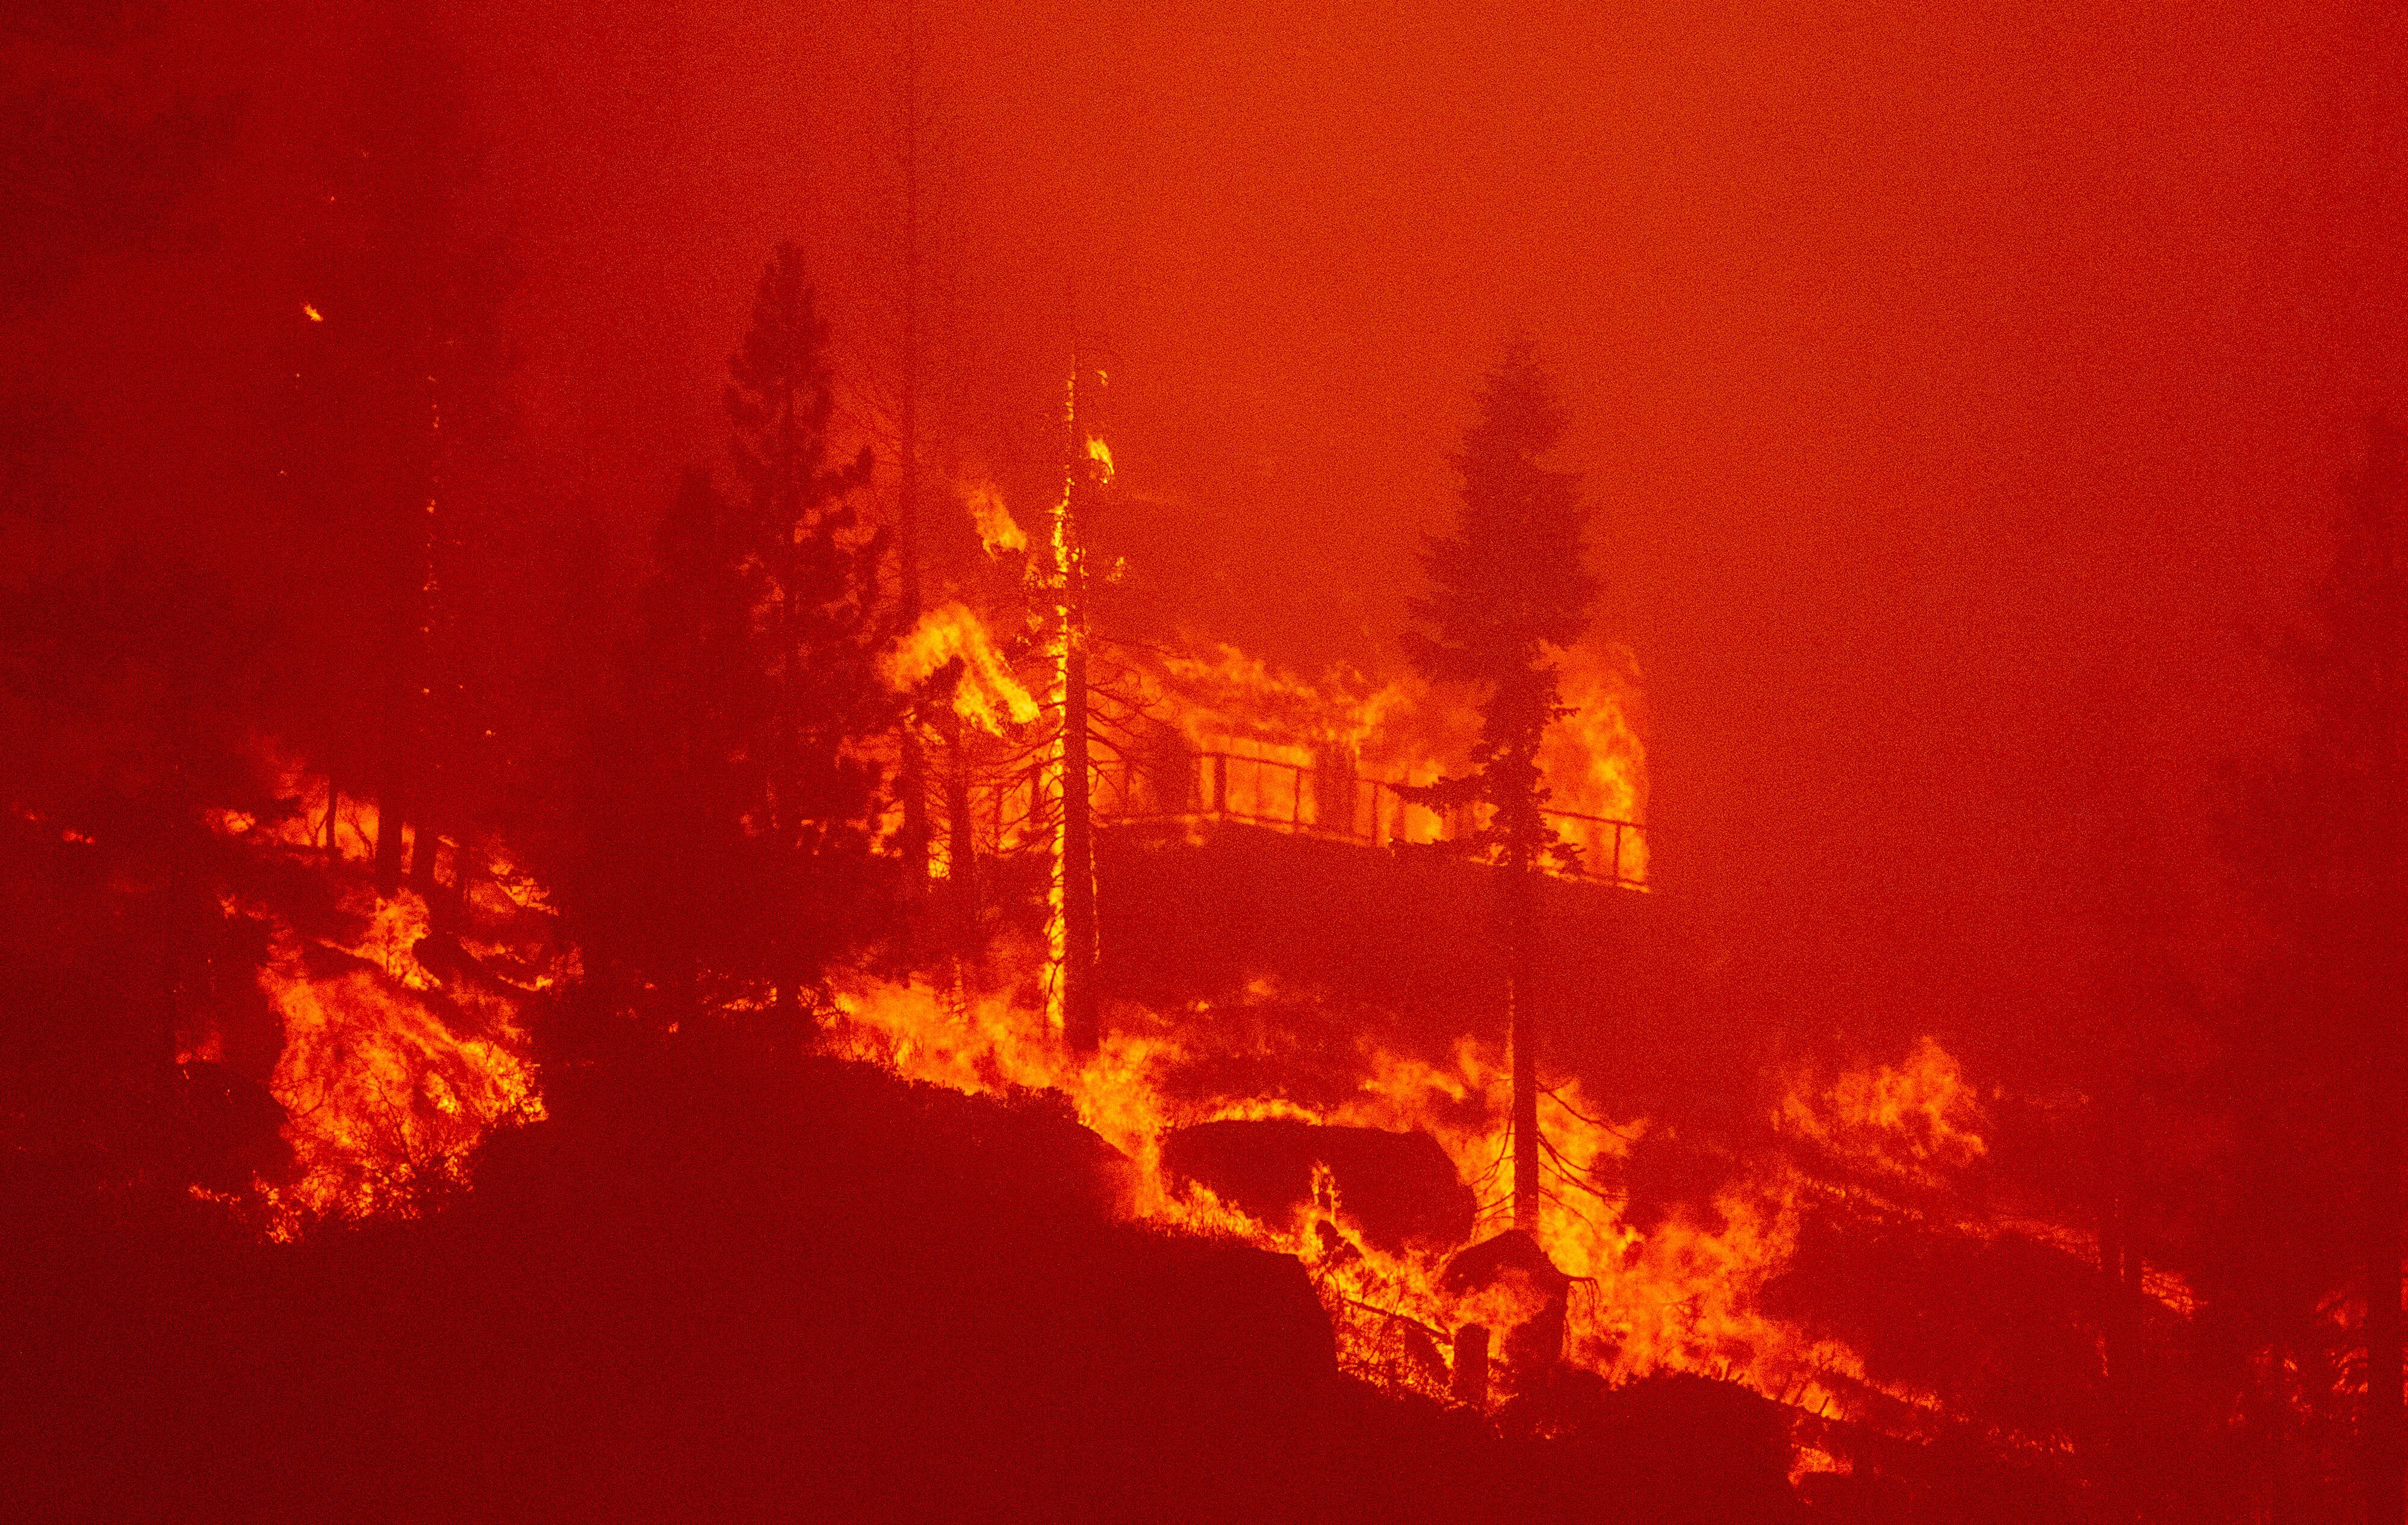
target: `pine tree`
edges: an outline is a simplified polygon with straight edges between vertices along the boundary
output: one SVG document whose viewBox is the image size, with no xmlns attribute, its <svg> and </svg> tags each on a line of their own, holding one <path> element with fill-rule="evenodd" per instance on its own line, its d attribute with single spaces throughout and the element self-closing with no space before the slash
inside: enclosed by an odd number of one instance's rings
<svg viewBox="0 0 2408 1525">
<path fill-rule="evenodd" d="M 746 977 L 767 967 L 761 945 L 762 856 L 752 831 L 767 787 L 760 763 L 774 702 L 753 618 L 763 587 L 735 515 L 702 469 L 690 470 L 654 537 L 654 567 L 642 590 L 638 621 L 619 661 L 616 691 L 590 731 L 580 776 L 595 793 L 588 810 L 586 854 L 566 883 L 594 944 L 666 991 L 679 1007 L 702 1004 L 710 975 Z"/>
<path fill-rule="evenodd" d="M 1430 540 L 1422 559 L 1433 590 L 1408 606 L 1418 628 L 1407 634 L 1407 654 L 1425 677 L 1475 688 L 1482 725 L 1468 773 L 1411 793 L 1432 808 L 1486 807 L 1487 819 L 1456 845 L 1492 860 L 1498 869 L 1499 928 L 1507 949 L 1507 998 L 1512 1072 L 1515 1226 L 1535 1232 L 1541 1198 L 1536 1064 L 1537 1057 L 1535 879 L 1545 864 L 1567 855 L 1541 813 L 1548 796 L 1537 759 L 1548 726 L 1562 713 L 1554 653 L 1581 637 L 1598 584 L 1584 568 L 1588 514 L 1577 473 L 1540 464 L 1560 440 L 1569 421 L 1526 342 L 1515 341 L 1481 389 L 1478 416 L 1451 461 L 1462 479 L 1460 513 L 1452 532 Z"/>
<path fill-rule="evenodd" d="M 737 472 L 745 489 L 749 547 L 768 591 L 763 628 L 775 704 L 765 749 L 767 792 L 764 833 L 771 865 L 771 913 L 778 929 L 774 974 L 781 1002 L 794 1007 L 828 959 L 858 934 L 878 873 L 871 851 L 879 798 L 879 770 L 853 742 L 894 725 L 894 707 L 873 671 L 875 651 L 893 635 L 878 606 L 878 572 L 887 536 L 863 530 L 853 496 L 869 481 L 873 457 L 867 446 L 841 467 L 829 462 L 833 384 L 824 353 L 827 335 L 795 245 L 777 248 L 758 285 L 752 327 L 731 361 L 726 398 Z"/>
</svg>

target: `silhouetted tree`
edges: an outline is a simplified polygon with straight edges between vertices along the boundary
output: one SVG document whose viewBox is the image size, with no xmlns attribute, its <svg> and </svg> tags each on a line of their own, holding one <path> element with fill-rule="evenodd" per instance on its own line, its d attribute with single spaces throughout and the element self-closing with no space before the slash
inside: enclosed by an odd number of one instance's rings
<svg viewBox="0 0 2408 1525">
<path fill-rule="evenodd" d="M 1546 729 L 1562 712 L 1554 652 L 1573 643 L 1584 629 L 1598 585 L 1584 565 L 1588 515 L 1577 473 L 1541 464 L 1561 439 L 1569 420 L 1526 342 L 1514 341 L 1481 390 L 1478 416 L 1451 462 L 1462 477 L 1461 508 L 1453 531 L 1429 540 L 1422 558 L 1433 590 L 1408 606 L 1419 627 L 1406 636 L 1408 655 L 1425 677 L 1474 687 L 1482 724 L 1469 773 L 1412 792 L 1434 809 L 1485 805 L 1491 814 L 1461 845 L 1492 857 L 1498 868 L 1499 918 L 1508 945 L 1508 1005 L 1512 1064 L 1516 1226 L 1535 1230 L 1541 1195 L 1536 1065 L 1534 878 L 1550 857 L 1566 853 L 1542 816 L 1547 793 L 1537 758 Z"/>
<path fill-rule="evenodd" d="M 2252 1206 L 2226 1259 L 2263 1331 L 2274 1342 L 2272 1365 L 2311 1369 L 2319 1302 L 2350 1269 L 2364 1294 L 2364 1396 L 2359 1423 L 2367 1520 L 2398 1525 L 2403 1512 L 2401 1241 L 2403 1083 L 2401 1002 L 2408 995 L 2408 827 L 2399 806 L 2408 779 L 2408 456 L 2396 425 L 2379 418 L 2371 428 L 2364 463 L 2347 489 L 2315 625 L 2289 655 L 2304 723 L 2294 755 L 2252 809 L 2247 841 L 2279 939 L 2265 993 L 2240 1010 L 2227 1038 L 2234 1051 L 2228 1076 L 2242 1150 L 2241 1186 Z M 2270 1424 L 2289 1425 L 2290 1407 L 2277 1392 L 2259 1410 Z M 2358 1224 L 2354 1247 L 2328 1230 L 2346 1215 Z M 2356 1181 L 2333 1173 L 2329 1161 L 2357 1156 Z"/>
<path fill-rule="evenodd" d="M 413 878 L 433 888 L 437 821 L 458 831 L 486 730 L 468 683 L 477 667 L 465 650 L 478 617 L 464 597 L 483 529 L 460 490 L 471 451 L 490 437 L 500 415 L 498 314 L 507 281 L 494 233 L 472 199 L 480 158 L 467 118 L 462 65 L 422 13 L 368 9 L 344 20 L 356 55 L 345 78 L 345 112 L 322 132 L 290 218 L 296 248 L 285 313 L 294 351 L 284 475 L 304 580 L 296 609 L 322 662 L 314 700 L 297 712 L 290 735 L 339 785 L 378 798 L 377 877 L 388 893 L 402 880 L 404 824 L 418 828 Z"/>
<path fill-rule="evenodd" d="M 765 584 L 739 522 L 704 470 L 691 469 L 654 535 L 653 567 L 606 694 L 590 713 L 573 775 L 583 796 L 576 846 L 552 868 L 594 963 L 663 989 L 676 1010 L 702 1004 L 710 975 L 741 977 L 762 971 L 764 852 L 757 828 L 767 789 L 763 758 L 775 701 L 754 620 Z"/>
<path fill-rule="evenodd" d="M 732 359 L 726 397 L 737 472 L 745 491 L 747 550 L 768 585 L 765 634 L 775 706 L 766 747 L 767 795 L 763 826 L 774 851 L 771 910 L 780 929 L 777 977 L 781 1000 L 793 1004 L 830 956 L 858 931 L 876 873 L 871 849 L 879 800 L 879 769 L 859 750 L 858 740 L 893 725 L 895 708 L 873 671 L 874 652 L 891 634 L 878 606 L 878 570 L 887 536 L 861 525 L 853 496 L 869 481 L 873 457 L 867 445 L 840 467 L 830 461 L 831 379 L 824 353 L 827 336 L 795 245 L 778 247 L 757 288 L 752 327 Z"/>
</svg>

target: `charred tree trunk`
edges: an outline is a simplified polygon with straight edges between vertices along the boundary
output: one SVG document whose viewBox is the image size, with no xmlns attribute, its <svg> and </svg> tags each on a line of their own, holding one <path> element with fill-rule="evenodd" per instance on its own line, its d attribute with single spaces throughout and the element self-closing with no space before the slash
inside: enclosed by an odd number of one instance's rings
<svg viewBox="0 0 2408 1525">
<path fill-rule="evenodd" d="M 1054 535 L 1059 600 L 1062 701 L 1060 752 L 1059 914 L 1064 936 L 1060 971 L 1064 1038 L 1074 1053 L 1092 1054 L 1100 1044 L 1099 1007 L 1095 984 L 1097 936 L 1089 770 L 1089 705 L 1083 572 L 1083 512 L 1092 471 L 1078 407 L 1081 362 L 1075 352 L 1066 411 L 1066 487 Z"/>
<path fill-rule="evenodd" d="M 953 944 L 956 957 L 966 960 L 975 957 L 981 909 L 980 870 L 972 809 L 968 744 L 963 723 L 949 708 L 939 717 L 939 727 L 947 747 L 946 797 L 951 911 L 953 921 Z"/>
<path fill-rule="evenodd" d="M 438 886 L 437 860 L 440 850 L 440 839 L 432 827 L 422 821 L 413 833 L 409 883 L 432 904 Z"/>
<path fill-rule="evenodd" d="M 2403 1051 L 2408 1041 L 2394 1001 L 2405 981 L 2392 952 L 2368 970 L 2363 1073 L 2366 1148 L 2361 1224 L 2366 1309 L 2366 1391 L 2362 1431 L 2367 1525 L 2401 1525 L 2408 1517 L 2408 1413 L 2403 1413 L 2403 1377 L 2401 1275 Z M 2401 755 L 2408 742 L 2408 653 L 2386 648 L 2375 670 L 2373 712 L 2378 726 L 2372 796 L 2380 813 L 2365 847 L 2375 876 L 2366 892 L 2369 929 L 2386 949 L 2395 949 L 2408 913 L 2402 906 L 2403 877 L 2408 877 L 2408 838 L 2401 831 L 2394 804 L 2408 775 Z M 2402 557 L 2396 512 L 2386 519 L 2385 549 L 2395 566 Z"/>
<path fill-rule="evenodd" d="M 2102 1427 L 2100 1486 L 2111 1516 L 2129 1518 L 2136 1507 L 2136 1429 L 2132 1405 L 2138 1402 L 2135 1365 L 2139 1340 L 2138 1307 L 2131 1291 L 2138 1283 L 2139 1255 L 2132 1239 L 2131 1161 L 2127 1144 L 2127 1124 L 2133 1103 L 2130 1095 L 2111 1080 L 2100 1100 L 2092 1122 L 2092 1164 L 2099 1252 L 2098 1316 L 2101 1335 L 2104 1384 L 2109 1399 Z"/>
<path fill-rule="evenodd" d="M 1512 1126 L 1514 1158 L 1513 1218 L 1515 1227 L 1537 1237 L 1542 1197 L 1541 1140 L 1537 1108 L 1537 1016 L 1532 977 L 1535 967 L 1532 868 L 1526 844 L 1518 843 L 1509 850 L 1501 885 L 1508 956 L 1507 993 L 1512 1066 Z"/>
<path fill-rule="evenodd" d="M 374 882 L 378 894 L 389 897 L 397 891 L 402 884 L 404 864 L 403 850 L 404 811 L 401 787 L 392 775 L 394 770 L 389 768 L 387 781 L 378 797 L 377 835 L 374 853 Z"/>
<path fill-rule="evenodd" d="M 465 835 L 454 838 L 452 855 L 452 877 L 442 897 L 445 916 L 455 924 L 464 921 L 468 911 L 478 858 Z"/>
</svg>

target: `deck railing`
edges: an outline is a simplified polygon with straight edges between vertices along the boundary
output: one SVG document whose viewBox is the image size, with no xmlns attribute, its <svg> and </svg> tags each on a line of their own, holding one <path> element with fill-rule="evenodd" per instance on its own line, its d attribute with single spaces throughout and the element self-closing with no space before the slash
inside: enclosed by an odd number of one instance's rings
<svg viewBox="0 0 2408 1525">
<path fill-rule="evenodd" d="M 1219 751 L 1185 754 L 1185 767 L 1108 756 L 1091 764 L 1091 802 L 1096 816 L 1104 822 L 1226 821 L 1381 848 L 1398 842 L 1432 842 L 1456 839 L 1473 828 L 1469 807 L 1444 813 L 1408 799 L 1396 783 L 1340 770 Z M 1644 827 L 1632 822 L 1577 813 L 1543 812 L 1560 840 L 1578 849 L 1574 874 L 1583 879 L 1636 888 L 1646 885 Z M 986 852 L 1010 851 L 1042 827 L 1041 794 L 1033 773 L 994 791 Z"/>
</svg>

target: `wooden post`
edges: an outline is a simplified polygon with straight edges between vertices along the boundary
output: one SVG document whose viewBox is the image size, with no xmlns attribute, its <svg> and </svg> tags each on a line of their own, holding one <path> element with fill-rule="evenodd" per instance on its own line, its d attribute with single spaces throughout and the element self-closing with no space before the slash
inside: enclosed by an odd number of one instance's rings
<svg viewBox="0 0 2408 1525">
<path fill-rule="evenodd" d="M 1478 1407 L 1485 1407 L 1489 1377 L 1490 1332 L 1484 1325 L 1467 1324 L 1455 1331 L 1454 1359 L 1450 1393 L 1455 1401 Z"/>
</svg>

